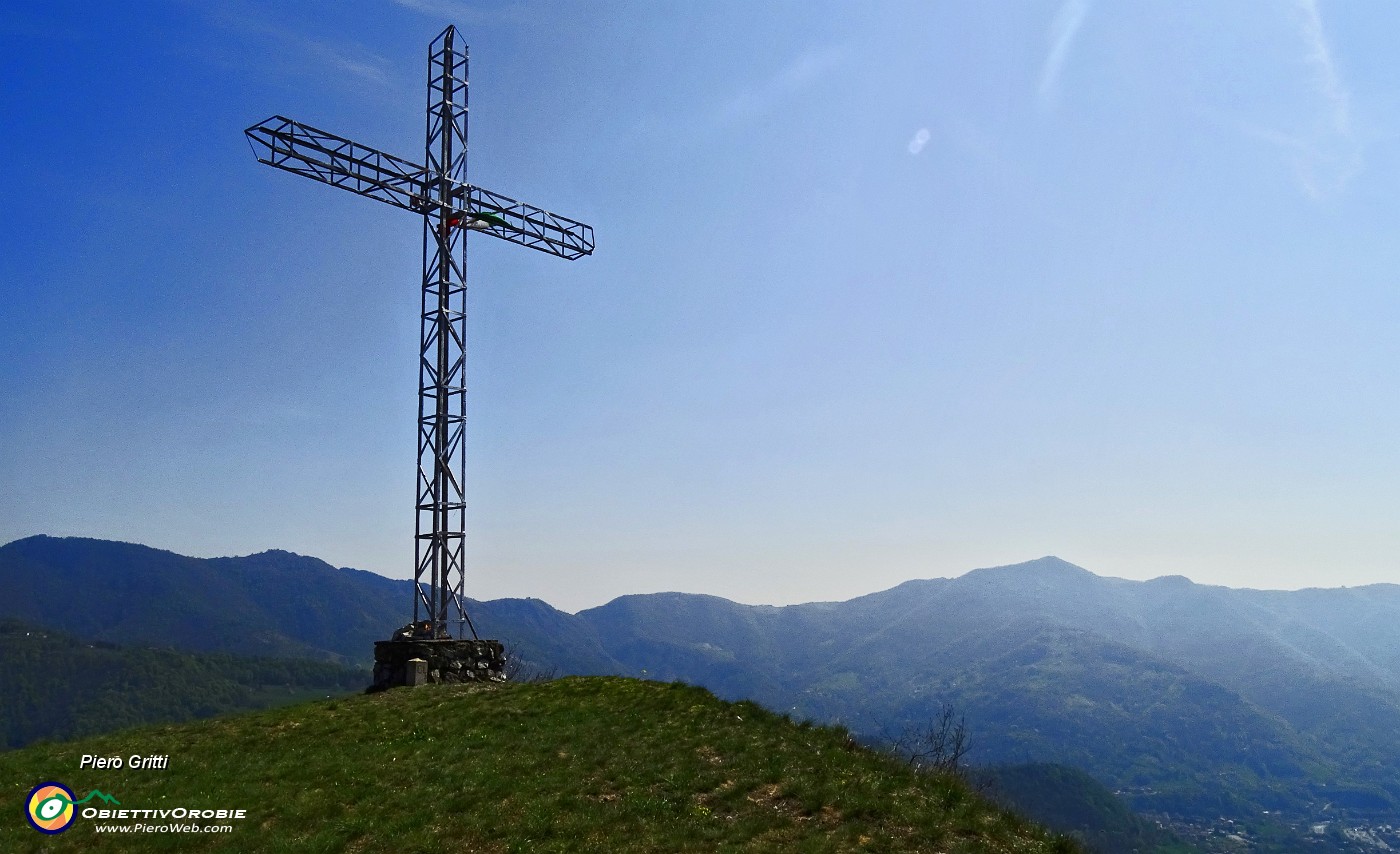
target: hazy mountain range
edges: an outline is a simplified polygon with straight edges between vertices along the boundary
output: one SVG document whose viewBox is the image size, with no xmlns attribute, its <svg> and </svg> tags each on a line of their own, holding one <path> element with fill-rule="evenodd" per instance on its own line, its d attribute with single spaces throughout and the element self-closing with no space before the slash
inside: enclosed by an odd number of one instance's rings
<svg viewBox="0 0 1400 854">
<path fill-rule="evenodd" d="M 628 596 L 572 616 L 537 600 L 496 600 L 472 605 L 479 633 L 507 641 L 531 667 L 563 673 L 614 673 L 699 683 L 727 698 L 749 698 L 796 716 L 838 721 L 872 738 L 929 717 L 944 702 L 952 702 L 972 725 L 976 762 L 1060 762 L 1080 768 L 1124 794 L 1140 811 L 1200 817 L 1282 811 L 1294 823 L 1348 815 L 1393 815 L 1400 790 L 1400 585 L 1276 592 L 1202 586 L 1176 576 L 1141 582 L 1104 578 L 1051 556 L 1015 566 L 977 570 L 955 579 L 920 580 L 849 601 L 778 607 L 740 605 L 717 597 L 675 593 Z M 241 558 L 193 559 L 132 544 L 35 536 L 0 548 L 0 614 L 88 638 L 199 650 L 365 662 L 373 644 L 409 618 L 412 584 L 277 551 Z"/>
</svg>

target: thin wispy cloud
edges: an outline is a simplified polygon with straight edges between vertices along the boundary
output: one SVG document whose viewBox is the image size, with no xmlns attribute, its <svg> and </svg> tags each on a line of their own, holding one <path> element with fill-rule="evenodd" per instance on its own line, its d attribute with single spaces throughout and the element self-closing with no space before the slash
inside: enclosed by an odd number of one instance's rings
<svg viewBox="0 0 1400 854">
<path fill-rule="evenodd" d="M 1301 34 L 1307 46 L 1306 60 L 1313 73 L 1313 85 L 1324 98 L 1328 106 L 1329 122 L 1336 133 L 1351 136 L 1350 94 L 1342 83 L 1333 60 L 1331 47 L 1326 38 L 1318 8 L 1315 0 L 1298 0 Z"/>
<path fill-rule="evenodd" d="M 1247 134 L 1283 149 L 1286 153 L 1302 191 L 1312 200 L 1322 200 L 1342 192 L 1363 169 L 1363 150 L 1354 128 L 1350 93 L 1338 70 L 1332 46 L 1327 37 L 1316 0 L 1294 0 L 1293 12 L 1302 46 L 1305 66 L 1308 70 L 1308 88 L 1319 107 L 1299 122 L 1300 129 L 1292 133 L 1244 122 L 1241 127 Z"/>
<path fill-rule="evenodd" d="M 525 21 L 538 14 L 520 4 L 494 4 L 485 8 L 472 6 L 462 0 L 393 0 L 395 5 L 440 20 L 442 24 L 475 25 L 501 21 Z"/>
<path fill-rule="evenodd" d="M 241 3 L 228 6 L 215 6 L 207 11 L 213 22 L 227 29 L 264 42 L 264 50 L 271 43 L 271 53 L 279 63 L 298 65 L 302 69 L 320 74 L 330 71 L 362 83 L 370 83 L 380 87 L 392 87 L 391 63 L 382 56 L 358 44 L 339 44 L 307 36 L 297 30 L 269 20 Z"/>
<path fill-rule="evenodd" d="M 1362 170 L 1362 151 L 1353 128 L 1350 93 L 1340 78 L 1315 0 L 1298 0 L 1297 6 L 1300 30 L 1306 49 L 1305 57 L 1312 76 L 1311 85 L 1323 100 L 1323 111 L 1316 130 L 1297 163 L 1298 172 L 1305 191 L 1314 198 L 1321 198 L 1340 191 Z"/>
<path fill-rule="evenodd" d="M 783 100 L 810 87 L 845 60 L 847 51 L 844 47 L 829 47 L 805 51 L 762 81 L 745 89 L 724 102 L 720 110 L 720 119 L 727 120 L 765 114 Z"/>
<path fill-rule="evenodd" d="M 930 140 L 931 136 L 930 131 L 926 128 L 920 128 L 911 139 L 908 144 L 908 150 L 911 155 L 918 155 Z"/>
<path fill-rule="evenodd" d="M 349 52 L 343 47 L 337 46 L 321 41 L 296 36 L 295 41 L 308 53 L 331 68 L 365 81 L 381 85 L 390 85 L 389 64 L 387 60 L 376 54 L 360 49 L 353 53 Z"/>
<path fill-rule="evenodd" d="M 1038 87 L 1038 96 L 1042 108 L 1048 108 L 1053 105 L 1062 72 L 1073 45 L 1089 9 L 1089 0 L 1066 0 L 1054 17 L 1048 33 L 1050 45 L 1042 70 Z"/>
</svg>

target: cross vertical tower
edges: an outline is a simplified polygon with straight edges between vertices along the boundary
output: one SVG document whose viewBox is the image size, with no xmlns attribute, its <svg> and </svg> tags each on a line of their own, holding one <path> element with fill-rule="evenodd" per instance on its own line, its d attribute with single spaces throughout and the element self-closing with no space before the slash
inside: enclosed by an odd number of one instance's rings
<svg viewBox="0 0 1400 854">
<path fill-rule="evenodd" d="M 467 184 L 468 52 L 455 48 L 455 28 L 449 27 L 431 44 L 428 65 L 426 151 L 427 174 L 436 177 L 425 195 L 431 200 L 423 220 L 423 263 L 418 435 L 418 463 L 415 544 L 415 574 L 418 596 L 414 604 L 414 623 L 425 617 L 434 623 L 434 634 L 445 627 L 452 603 L 458 616 L 458 637 L 462 637 L 463 621 L 477 635 L 462 604 L 465 569 L 465 339 L 465 241 L 462 229 L 452 226 L 452 189 Z M 421 581 L 430 579 L 426 591 Z"/>
<path fill-rule="evenodd" d="M 592 227 L 467 183 L 468 51 L 450 25 L 429 46 L 425 161 L 423 166 L 277 115 L 244 131 L 259 162 L 324 182 L 423 216 L 423 261 L 419 373 L 418 462 L 416 489 L 414 624 L 428 624 L 424 637 L 449 638 L 448 622 L 457 622 L 459 638 L 476 633 L 464 606 L 465 560 L 466 230 L 477 231 L 570 260 L 591 254 L 594 247 Z"/>
</svg>

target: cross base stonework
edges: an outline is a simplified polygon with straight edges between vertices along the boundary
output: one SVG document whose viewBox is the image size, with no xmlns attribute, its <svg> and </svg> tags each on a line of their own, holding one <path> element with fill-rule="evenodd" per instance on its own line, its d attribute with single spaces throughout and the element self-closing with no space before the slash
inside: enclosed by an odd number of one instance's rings
<svg viewBox="0 0 1400 854">
<path fill-rule="evenodd" d="M 490 640 L 428 639 L 396 639 L 376 642 L 373 682 L 366 693 L 372 693 L 395 687 L 430 683 L 498 683 L 506 681 L 504 647 L 499 641 Z"/>
</svg>

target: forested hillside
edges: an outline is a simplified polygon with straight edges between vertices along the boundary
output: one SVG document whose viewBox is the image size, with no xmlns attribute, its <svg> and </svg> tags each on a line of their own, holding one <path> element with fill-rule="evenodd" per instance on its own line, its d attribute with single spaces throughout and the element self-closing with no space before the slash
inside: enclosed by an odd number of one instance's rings
<svg viewBox="0 0 1400 854">
<path fill-rule="evenodd" d="M 0 722 L 5 748 L 17 748 L 41 739 L 64 740 L 79 736 L 104 733 L 148 723 L 182 721 L 363 690 L 370 678 L 367 671 L 322 661 L 241 657 L 225 654 L 197 654 L 167 649 L 123 648 L 107 642 L 88 642 L 54 631 L 4 619 L 0 624 Z"/>
</svg>

